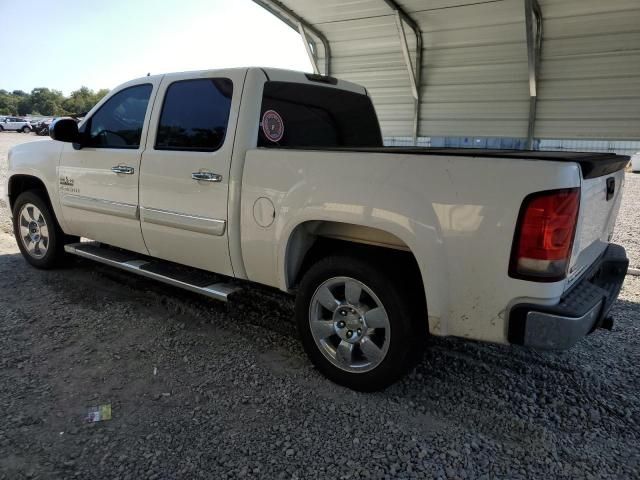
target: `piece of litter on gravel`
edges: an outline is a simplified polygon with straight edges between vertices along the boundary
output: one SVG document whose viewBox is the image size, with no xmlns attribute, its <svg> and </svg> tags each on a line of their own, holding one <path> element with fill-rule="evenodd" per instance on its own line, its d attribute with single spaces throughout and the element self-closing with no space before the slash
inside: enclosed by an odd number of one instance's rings
<svg viewBox="0 0 640 480">
<path fill-rule="evenodd" d="M 153 370 L 153 375 L 156 376 L 157 374 L 157 367 L 154 367 Z"/>
<path fill-rule="evenodd" d="M 87 414 L 85 418 L 86 422 L 91 423 L 103 421 L 111 420 L 112 416 L 112 411 L 111 404 L 106 404 L 93 407 L 89 407 Z"/>
</svg>

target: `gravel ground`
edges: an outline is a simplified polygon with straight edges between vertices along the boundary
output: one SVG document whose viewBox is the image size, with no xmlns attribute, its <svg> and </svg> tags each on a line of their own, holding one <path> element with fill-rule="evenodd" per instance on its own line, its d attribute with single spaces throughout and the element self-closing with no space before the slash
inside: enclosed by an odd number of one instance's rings
<svg viewBox="0 0 640 480">
<path fill-rule="evenodd" d="M 295 337 L 291 300 L 268 289 L 254 288 L 230 304 L 222 304 L 78 259 L 64 270 L 44 272 L 27 267 L 10 236 L 0 232 L 0 412 L 0 479 L 39 478 L 127 479 L 228 478 L 523 478 L 640 478 L 640 350 L 639 346 L 640 278 L 629 277 L 613 313 L 617 320 L 613 332 L 597 331 L 568 352 L 549 353 L 449 339 L 434 339 L 419 365 L 407 378 L 379 394 L 359 394 L 329 383 L 311 367 Z M 624 209 L 617 233 L 638 265 L 637 222 L 640 176 L 628 178 Z M 87 407 L 111 403 L 114 418 L 100 423 L 85 423 Z M 0 143 L 12 134 L 0 134 Z"/>
</svg>

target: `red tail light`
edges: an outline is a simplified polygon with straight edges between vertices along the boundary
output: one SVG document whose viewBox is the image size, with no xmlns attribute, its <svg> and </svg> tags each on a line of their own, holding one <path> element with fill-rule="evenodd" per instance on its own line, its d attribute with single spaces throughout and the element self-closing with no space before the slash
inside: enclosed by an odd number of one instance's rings
<svg viewBox="0 0 640 480">
<path fill-rule="evenodd" d="M 573 188 L 541 192 L 529 195 L 523 202 L 520 212 L 512 249 L 509 273 L 510 277 L 542 282 L 553 282 L 565 279 L 570 259 L 575 233 L 579 209 L 580 188 Z"/>
</svg>

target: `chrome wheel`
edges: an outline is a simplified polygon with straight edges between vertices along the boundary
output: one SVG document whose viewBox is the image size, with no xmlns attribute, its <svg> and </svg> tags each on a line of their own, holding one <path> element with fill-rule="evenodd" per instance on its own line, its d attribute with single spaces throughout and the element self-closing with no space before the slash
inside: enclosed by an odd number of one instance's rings
<svg viewBox="0 0 640 480">
<path fill-rule="evenodd" d="M 382 303 L 372 290 L 363 283 L 350 277 L 334 277 L 322 283 L 316 290 L 311 300 L 309 310 L 309 325 L 314 341 L 326 358 L 335 366 L 345 371 L 357 373 L 363 373 L 374 369 L 383 361 L 388 351 L 390 340 L 390 324 L 388 315 Z"/>
<path fill-rule="evenodd" d="M 31 203 L 27 203 L 21 207 L 19 215 L 19 227 L 20 237 L 23 245 L 30 256 L 37 259 L 41 259 L 46 255 L 49 245 L 49 233 L 46 221 L 40 209 Z"/>
</svg>

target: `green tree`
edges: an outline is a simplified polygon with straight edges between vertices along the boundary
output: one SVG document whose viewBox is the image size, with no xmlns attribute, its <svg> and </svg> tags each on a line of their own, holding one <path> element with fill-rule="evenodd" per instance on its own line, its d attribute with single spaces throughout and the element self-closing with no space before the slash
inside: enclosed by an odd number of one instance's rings
<svg viewBox="0 0 640 480">
<path fill-rule="evenodd" d="M 33 106 L 30 96 L 24 97 L 14 97 L 16 100 L 16 108 L 18 115 L 26 115 L 32 112 Z"/>
<path fill-rule="evenodd" d="M 47 88 L 36 88 L 32 90 L 30 97 L 31 101 L 31 111 L 37 111 L 43 115 L 64 115 L 66 112 L 62 105 L 64 101 L 64 96 L 61 91 L 55 90 L 51 90 Z"/>
<path fill-rule="evenodd" d="M 109 89 L 99 89 L 95 94 L 94 99 L 95 97 L 95 102 L 96 104 L 106 96 L 110 91 Z"/>
<path fill-rule="evenodd" d="M 103 89 L 96 92 L 84 86 L 79 89 L 72 92 L 68 98 L 64 101 L 63 106 L 66 111 L 70 113 L 83 113 L 89 111 L 95 104 L 99 102 L 102 97 L 107 94 L 109 90 Z"/>
<path fill-rule="evenodd" d="M 18 100 L 10 93 L 5 90 L 0 90 L 0 115 L 9 115 L 16 114 L 17 110 Z"/>
<path fill-rule="evenodd" d="M 56 116 L 81 113 L 87 112 L 108 93 L 109 89 L 101 89 L 96 92 L 84 86 L 65 97 L 60 91 L 43 87 L 34 89 L 29 93 L 19 90 L 8 91 L 0 88 L 0 115 L 26 115 L 33 114 L 37 115 Z"/>
</svg>

